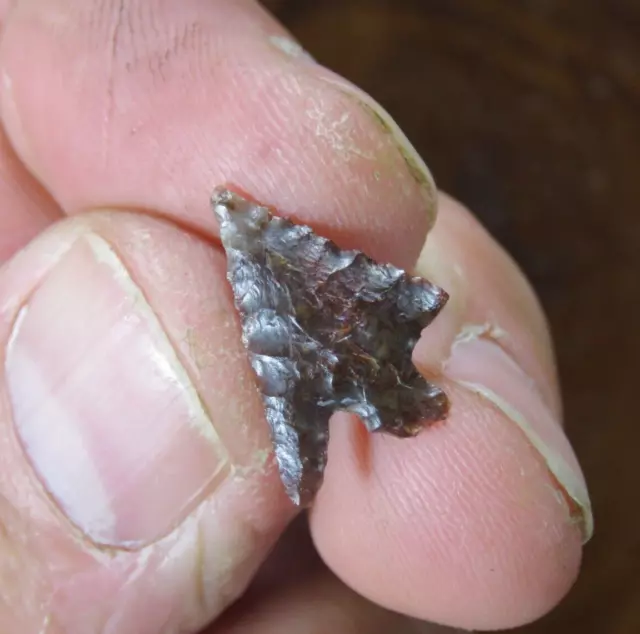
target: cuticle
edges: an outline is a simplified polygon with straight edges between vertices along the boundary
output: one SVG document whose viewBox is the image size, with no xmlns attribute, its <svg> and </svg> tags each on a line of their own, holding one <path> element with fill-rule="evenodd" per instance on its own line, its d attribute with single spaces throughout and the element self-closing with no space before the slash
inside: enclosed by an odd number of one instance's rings
<svg viewBox="0 0 640 634">
<path fill-rule="evenodd" d="M 498 325 L 492 322 L 476 323 L 465 322 L 460 328 L 453 341 L 450 354 L 443 364 L 445 366 L 449 361 L 454 351 L 458 346 L 478 340 L 484 340 L 492 343 L 496 345 L 519 367 L 520 367 L 511 354 L 504 346 L 501 341 L 509 336 L 507 332 Z"/>
<path fill-rule="evenodd" d="M 107 244 L 122 265 L 140 293 L 145 303 L 152 311 L 168 341 L 170 342 L 172 349 L 178 361 L 184 370 L 190 383 L 193 387 L 200 406 L 201 406 L 209 421 L 213 420 L 209 409 L 201 397 L 200 390 L 196 388 L 197 383 L 189 370 L 179 345 L 170 334 L 162 318 L 161 314 L 157 311 L 152 302 L 132 271 L 126 264 L 126 260 L 119 249 L 109 240 L 102 235 L 96 232 L 91 232 Z"/>
<path fill-rule="evenodd" d="M 523 367 L 511 350 L 504 344 L 511 339 L 511 335 L 496 323 L 488 321 L 481 324 L 465 323 L 460 329 L 453 342 L 449 355 L 442 363 L 442 372 L 446 374 L 448 364 L 452 357 L 456 348 L 478 340 L 485 341 L 495 346 L 507 357 L 529 382 L 530 386 L 543 404 L 552 412 L 556 411 L 553 403 L 549 401 L 544 391 L 539 385 Z M 477 334 L 470 332 L 469 337 L 465 339 L 461 337 L 465 330 L 479 329 Z M 555 413 L 561 417 L 561 413 Z"/>
<path fill-rule="evenodd" d="M 102 239 L 114 253 L 142 296 L 143 300 L 150 309 L 157 320 L 163 333 L 166 337 L 177 360 L 185 373 L 193 392 L 209 423 L 213 429 L 225 453 L 225 465 L 228 470 L 232 462 L 232 458 L 214 426 L 212 413 L 202 396 L 196 380 L 191 371 L 179 344 L 170 333 L 161 315 L 156 309 L 144 289 L 126 263 L 126 259 L 122 255 L 120 251 L 113 243 L 97 232 L 91 232 L 95 235 Z M 218 479 L 219 474 L 224 470 L 220 469 L 219 471 L 212 475 L 211 479 L 202 487 L 202 492 L 208 490 Z"/>
</svg>

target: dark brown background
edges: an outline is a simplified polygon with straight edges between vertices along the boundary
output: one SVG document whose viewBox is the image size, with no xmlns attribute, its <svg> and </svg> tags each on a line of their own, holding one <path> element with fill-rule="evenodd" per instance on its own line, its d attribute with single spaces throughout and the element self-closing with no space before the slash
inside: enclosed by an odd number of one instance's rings
<svg viewBox="0 0 640 634">
<path fill-rule="evenodd" d="M 640 2 L 633 0 L 272 0 L 266 3 L 317 59 L 366 89 L 392 113 L 430 165 L 440 186 L 470 206 L 524 267 L 540 294 L 554 329 L 566 399 L 568 429 L 589 481 L 596 515 L 596 535 L 587 548 L 581 579 L 564 604 L 542 622 L 520 630 L 529 634 L 640 633 L 640 430 L 636 406 L 640 389 L 640 219 Z"/>
</svg>

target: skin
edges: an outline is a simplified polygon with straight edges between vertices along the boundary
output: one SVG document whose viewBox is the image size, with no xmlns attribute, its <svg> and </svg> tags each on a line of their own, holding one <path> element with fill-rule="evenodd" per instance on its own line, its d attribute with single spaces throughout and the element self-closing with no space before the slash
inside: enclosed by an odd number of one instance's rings
<svg viewBox="0 0 640 634">
<path fill-rule="evenodd" d="M 438 624 L 471 629 L 497 629 L 529 622 L 549 611 L 572 586 L 592 524 L 588 495 L 580 469 L 561 427 L 561 406 L 548 328 L 532 290 L 512 261 L 463 206 L 436 191 L 428 172 L 395 124 L 369 97 L 311 60 L 264 10 L 251 0 L 157 1 L 18 0 L 1 3 L 0 102 L 3 132 L 0 144 L 0 427 L 0 630 L 25 634 L 211 632 L 230 634 L 317 632 L 355 633 L 440 631 Z M 300 515 L 285 498 L 274 466 L 260 401 L 243 349 L 207 195 L 219 183 L 230 183 L 339 242 L 428 277 L 451 292 L 451 303 L 420 341 L 414 363 L 449 392 L 453 405 L 449 420 L 409 441 L 366 435 L 357 421 L 338 415 L 333 422 L 326 481 L 311 512 Z M 145 384 L 159 357 L 172 368 L 171 381 Z M 103 347 L 107 365 L 81 364 L 94 347 L 94 336 Z M 92 457 L 81 469 L 71 441 L 80 436 Z M 124 347 L 110 326 L 123 310 L 120 326 L 134 323 Z M 95 468 L 101 480 L 103 499 L 80 477 Z M 70 419 L 76 436 L 64 435 Z M 87 387 L 75 390 L 70 375 Z M 189 406 L 189 424 L 179 422 Z"/>
</svg>

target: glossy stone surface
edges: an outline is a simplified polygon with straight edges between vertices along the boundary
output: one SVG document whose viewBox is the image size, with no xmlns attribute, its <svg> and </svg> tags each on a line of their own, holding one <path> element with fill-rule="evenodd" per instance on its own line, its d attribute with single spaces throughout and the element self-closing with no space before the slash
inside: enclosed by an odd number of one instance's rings
<svg viewBox="0 0 640 634">
<path fill-rule="evenodd" d="M 227 255 L 228 277 L 242 321 L 243 340 L 262 395 L 283 485 L 294 503 L 308 506 L 320 486 L 326 461 L 329 417 L 338 409 L 358 415 L 369 431 L 381 431 L 401 437 L 414 436 L 425 424 L 445 419 L 450 403 L 441 389 L 425 380 L 412 363 L 412 352 L 422 330 L 436 317 L 448 299 L 446 292 L 421 278 L 413 277 L 392 265 L 377 263 L 359 251 L 339 249 L 333 242 L 314 233 L 310 227 L 298 225 L 272 214 L 270 210 L 221 187 L 212 196 L 212 206 L 220 224 L 221 239 Z"/>
</svg>

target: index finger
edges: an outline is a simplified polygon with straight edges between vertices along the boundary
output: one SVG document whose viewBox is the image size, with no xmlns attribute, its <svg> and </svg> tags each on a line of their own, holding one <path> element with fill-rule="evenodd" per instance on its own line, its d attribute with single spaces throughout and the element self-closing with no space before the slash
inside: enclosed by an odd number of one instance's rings
<svg viewBox="0 0 640 634">
<path fill-rule="evenodd" d="M 411 268 L 435 219 L 435 189 L 428 169 L 391 118 L 359 91 L 312 62 L 279 25 L 254 2 L 215 2 L 205 6 L 196 1 L 154 4 L 133 2 L 120 11 L 117 3 L 52 3 L 24 0 L 15 7 L 3 40 L 1 59 L 5 78 L 1 106 L 12 141 L 27 164 L 69 214 L 102 207 L 151 210 L 215 236 L 218 230 L 208 207 L 208 196 L 215 185 L 227 182 L 336 238 L 345 246 L 355 246 L 384 261 Z M 22 55 L 23 47 L 30 46 L 30 56 Z"/>
</svg>

